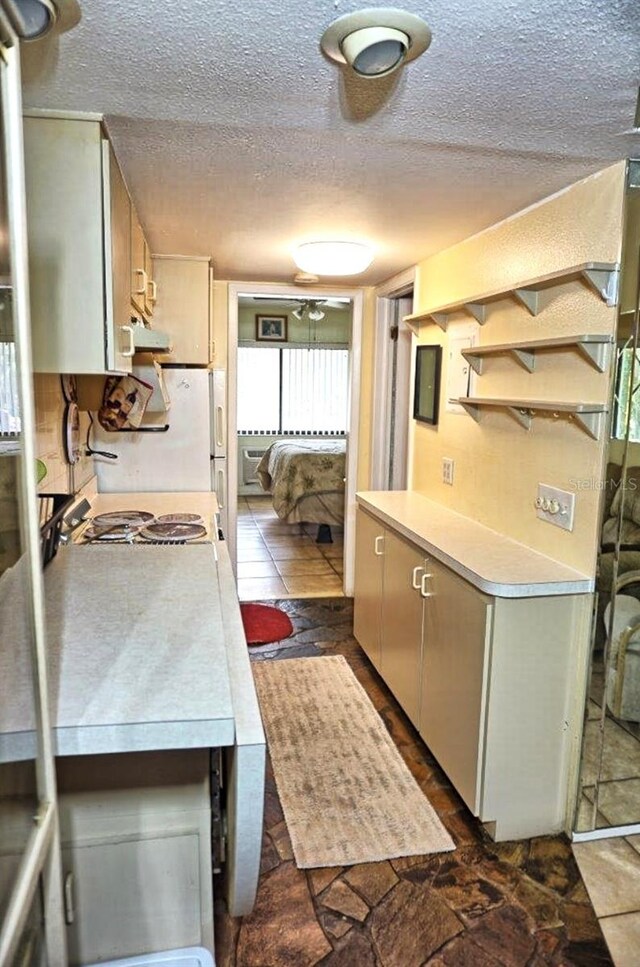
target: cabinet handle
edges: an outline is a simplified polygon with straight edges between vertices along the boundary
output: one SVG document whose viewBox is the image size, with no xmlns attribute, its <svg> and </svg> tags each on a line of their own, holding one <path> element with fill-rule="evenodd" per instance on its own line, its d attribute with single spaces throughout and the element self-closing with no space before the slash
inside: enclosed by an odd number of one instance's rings
<svg viewBox="0 0 640 967">
<path fill-rule="evenodd" d="M 216 444 L 219 448 L 224 446 L 224 409 L 222 405 L 216 405 Z"/>
<path fill-rule="evenodd" d="M 149 283 L 147 274 L 144 269 L 136 269 L 135 274 L 142 277 L 142 285 L 133 291 L 135 294 L 144 295 L 146 294 Z"/>
<path fill-rule="evenodd" d="M 153 280 L 148 280 L 147 287 L 151 289 L 151 295 L 149 295 L 149 301 L 153 303 L 157 303 L 157 283 Z"/>
<path fill-rule="evenodd" d="M 418 578 L 418 574 L 424 571 L 424 566 L 417 566 L 413 568 L 412 577 L 412 587 L 416 590 L 420 590 L 421 584 Z"/>
<path fill-rule="evenodd" d="M 426 589 L 426 581 L 433 576 L 429 573 L 424 573 L 421 579 L 420 592 L 422 597 L 425 598 L 433 596 L 433 592 L 428 592 Z"/>
<path fill-rule="evenodd" d="M 225 507 L 226 496 L 225 491 L 225 475 L 224 470 L 220 469 L 216 472 L 218 477 L 217 483 L 216 494 L 219 506 L 221 510 Z"/>
<path fill-rule="evenodd" d="M 121 326 L 121 330 L 129 334 L 129 348 L 126 350 L 122 350 L 121 355 L 128 358 L 133 357 L 135 353 L 135 343 L 133 330 L 131 326 L 127 325 Z"/>
<path fill-rule="evenodd" d="M 67 925 L 73 924 L 75 919 L 74 890 L 74 876 L 72 872 L 66 874 L 64 881 L 64 907 L 65 921 Z"/>
<path fill-rule="evenodd" d="M 376 556 L 383 556 L 384 551 L 378 548 L 383 547 L 384 539 L 384 535 L 379 535 L 375 537 L 374 546 L 374 552 Z M 379 542 L 383 542 L 382 545 L 379 545 Z"/>
</svg>

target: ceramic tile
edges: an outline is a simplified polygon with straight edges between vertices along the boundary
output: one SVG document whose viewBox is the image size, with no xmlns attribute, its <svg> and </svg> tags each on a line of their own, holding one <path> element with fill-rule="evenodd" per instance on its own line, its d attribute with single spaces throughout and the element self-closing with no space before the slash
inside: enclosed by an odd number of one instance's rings
<svg viewBox="0 0 640 967">
<path fill-rule="evenodd" d="M 311 592 L 324 595 L 328 597 L 338 595 L 342 593 L 342 584 L 337 575 L 329 576 L 299 575 L 286 575 L 283 579 L 288 592 L 294 594 L 303 596 L 307 593 Z"/>
<path fill-rule="evenodd" d="M 640 834 L 630 836 L 626 837 L 627 842 L 638 852 L 640 853 Z"/>
<path fill-rule="evenodd" d="M 275 565 L 279 573 L 284 577 L 292 575 L 300 575 L 331 576 L 335 573 L 332 568 L 325 560 L 308 559 L 277 561 Z"/>
<path fill-rule="evenodd" d="M 292 547 L 287 545 L 283 547 L 270 545 L 271 549 L 271 555 L 275 561 L 298 559 L 309 559 L 322 560 L 322 556 L 313 545 Z"/>
<path fill-rule="evenodd" d="M 279 577 L 275 564 L 270 561 L 258 561 L 256 562 L 239 562 L 237 566 L 237 575 L 239 579 L 248 578 Z"/>
<path fill-rule="evenodd" d="M 237 559 L 238 563 L 258 562 L 270 562 L 272 559 L 266 547 L 262 549 L 258 547 L 250 548 L 238 547 L 237 552 Z"/>
<path fill-rule="evenodd" d="M 624 779 L 640 777 L 640 741 L 631 735 L 614 720 L 607 717 L 604 724 L 604 744 L 602 758 L 602 770 L 599 777 L 603 780 Z M 599 720 L 594 719 L 586 722 L 584 731 L 583 748 L 582 783 L 588 785 L 593 784 L 597 778 L 600 765 L 600 757 L 601 733 Z"/>
<path fill-rule="evenodd" d="M 604 782 L 600 783 L 598 805 L 601 812 L 606 819 L 606 825 L 617 826 L 640 822 L 640 779 L 630 779 L 620 781 Z"/>
<path fill-rule="evenodd" d="M 238 585 L 238 596 L 241 601 L 260 600 L 273 600 L 288 592 L 281 579 L 272 577 L 273 578 L 239 578 L 237 583 Z"/>
<path fill-rule="evenodd" d="M 629 913 L 600 919 L 600 925 L 609 948 L 615 967 L 637 967 L 640 962 L 640 912 L 636 911 Z"/>
<path fill-rule="evenodd" d="M 596 913 L 600 917 L 640 910 L 640 855 L 622 838 L 573 844 L 573 851 Z"/>
</svg>

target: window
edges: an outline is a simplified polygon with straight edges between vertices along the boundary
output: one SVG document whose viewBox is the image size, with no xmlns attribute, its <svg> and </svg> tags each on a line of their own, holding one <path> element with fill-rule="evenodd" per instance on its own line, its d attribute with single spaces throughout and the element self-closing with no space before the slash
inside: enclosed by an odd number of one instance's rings
<svg viewBox="0 0 640 967">
<path fill-rule="evenodd" d="M 640 350 L 636 354 L 635 368 L 633 349 L 629 341 L 618 353 L 614 419 L 613 424 L 612 437 L 616 439 L 624 439 L 626 434 L 626 423 L 629 419 L 629 441 L 634 442 L 640 442 L 640 386 L 639 382 L 640 364 Z"/>
<path fill-rule="evenodd" d="M 348 370 L 349 354 L 347 349 L 298 349 L 250 348 L 240 347 L 238 353 L 238 433 L 345 433 L 348 428 Z"/>
</svg>

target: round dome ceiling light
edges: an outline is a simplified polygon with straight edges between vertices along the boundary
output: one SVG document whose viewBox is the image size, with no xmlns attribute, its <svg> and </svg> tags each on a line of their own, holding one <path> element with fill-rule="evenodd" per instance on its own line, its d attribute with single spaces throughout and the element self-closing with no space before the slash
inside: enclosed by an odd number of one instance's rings
<svg viewBox="0 0 640 967">
<path fill-rule="evenodd" d="M 374 256 L 373 248 L 366 243 L 349 241 L 317 241 L 304 243 L 297 247 L 293 254 L 294 261 L 300 270 L 306 273 L 312 273 L 317 276 L 346 276 L 359 274 L 367 269 L 372 263 Z"/>
<path fill-rule="evenodd" d="M 370 8 L 340 17 L 329 26 L 321 38 L 321 47 L 326 55 L 339 63 L 348 65 L 361 77 L 370 78 L 387 76 L 403 64 L 420 56 L 430 45 L 432 36 L 429 27 L 420 17 L 395 8 Z"/>
</svg>

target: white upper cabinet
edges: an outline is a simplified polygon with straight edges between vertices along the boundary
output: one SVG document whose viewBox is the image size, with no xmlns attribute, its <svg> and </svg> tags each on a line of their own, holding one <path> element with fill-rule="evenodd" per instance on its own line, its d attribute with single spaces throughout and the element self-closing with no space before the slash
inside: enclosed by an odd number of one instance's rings
<svg viewBox="0 0 640 967">
<path fill-rule="evenodd" d="M 131 233 L 130 201 L 117 161 L 99 120 L 26 117 L 24 128 L 33 357 L 36 372 L 81 373 L 130 372 L 133 352 L 130 298 Z"/>
</svg>

